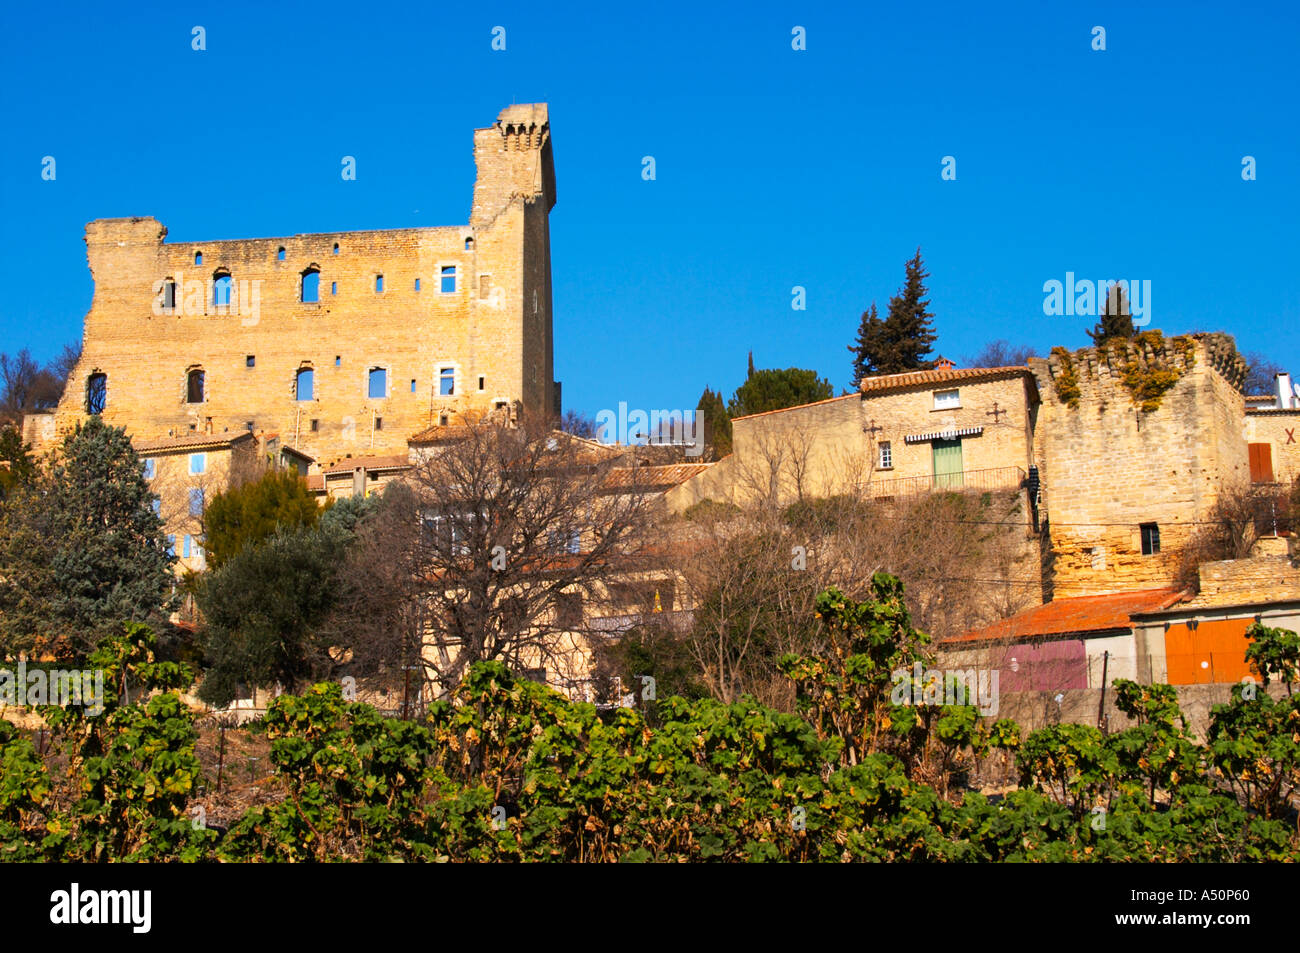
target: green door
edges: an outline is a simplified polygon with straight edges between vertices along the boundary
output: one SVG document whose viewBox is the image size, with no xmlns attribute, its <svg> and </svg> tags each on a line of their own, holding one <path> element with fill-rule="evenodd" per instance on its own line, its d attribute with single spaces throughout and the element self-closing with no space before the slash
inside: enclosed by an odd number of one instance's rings
<svg viewBox="0 0 1300 953">
<path fill-rule="evenodd" d="M 938 489 L 957 489 L 963 487 L 963 473 L 961 443 L 961 439 L 947 440 L 936 440 L 932 441 L 934 485 Z"/>
</svg>

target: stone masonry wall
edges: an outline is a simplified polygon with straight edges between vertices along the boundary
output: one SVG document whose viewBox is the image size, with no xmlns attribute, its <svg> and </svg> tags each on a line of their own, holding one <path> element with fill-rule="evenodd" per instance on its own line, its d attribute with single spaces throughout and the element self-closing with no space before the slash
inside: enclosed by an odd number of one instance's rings
<svg viewBox="0 0 1300 953">
<path fill-rule="evenodd" d="M 1154 344 L 1149 335 L 1141 345 L 1146 362 L 1176 368 L 1181 376 L 1153 410 L 1141 410 L 1121 380 L 1131 355 L 1091 348 L 1031 361 L 1043 401 L 1036 438 L 1045 507 L 1050 520 L 1055 592 L 1060 597 L 1166 586 L 1174 582 L 1179 551 L 1198 521 L 1207 519 L 1221 488 L 1248 478 L 1248 463 L 1242 425 L 1245 403 L 1239 388 L 1245 366 L 1227 334 L 1199 334 Z M 1160 553 L 1143 556 L 1140 524 L 1155 523 L 1159 526 Z M 1073 405 L 1067 398 L 1077 388 Z"/>
<path fill-rule="evenodd" d="M 331 233 L 247 240 L 168 243 L 164 226 L 151 217 L 94 221 L 86 227 L 88 257 L 95 283 L 95 296 L 85 322 L 84 351 L 55 419 L 60 434 L 85 415 L 86 385 L 91 373 L 107 374 L 106 421 L 145 437 L 179 436 L 189 432 L 280 431 L 284 444 L 301 449 L 326 465 L 345 456 L 406 452 L 406 437 L 446 417 L 518 402 L 528 409 L 550 410 L 553 402 L 548 213 L 555 199 L 546 105 L 509 106 L 494 126 L 475 132 L 476 182 L 469 225 Z M 205 371 L 205 401 L 188 403 L 185 379 L 193 367 Z M 232 276 L 232 305 L 215 305 L 212 283 L 219 272 Z M 301 302 L 303 273 L 319 271 L 319 301 Z M 312 398 L 299 400 L 294 383 L 301 367 L 314 370 Z M 163 311 L 158 282 L 178 282 L 176 308 Z M 385 396 L 369 397 L 370 369 L 386 369 Z M 444 367 L 454 371 L 454 396 L 441 396 L 439 376 Z M 442 268 L 456 268 L 455 290 L 442 291 Z"/>
</svg>

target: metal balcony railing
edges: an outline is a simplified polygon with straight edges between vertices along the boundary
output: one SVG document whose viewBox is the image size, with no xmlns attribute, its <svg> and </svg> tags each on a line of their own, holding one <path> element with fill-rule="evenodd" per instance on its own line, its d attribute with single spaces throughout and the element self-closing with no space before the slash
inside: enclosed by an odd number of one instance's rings
<svg viewBox="0 0 1300 953">
<path fill-rule="evenodd" d="M 885 480 L 871 479 L 860 487 L 872 498 L 882 498 L 918 495 L 936 491 L 973 491 L 980 492 L 1019 488 L 1026 477 L 1025 470 L 1016 466 L 970 470 L 940 475 L 929 475 Z"/>
</svg>

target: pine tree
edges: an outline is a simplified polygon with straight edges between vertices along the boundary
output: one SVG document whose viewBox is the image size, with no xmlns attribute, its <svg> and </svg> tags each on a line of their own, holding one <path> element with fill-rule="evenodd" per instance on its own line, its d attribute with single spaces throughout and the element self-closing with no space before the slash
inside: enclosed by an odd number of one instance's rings
<svg viewBox="0 0 1300 953">
<path fill-rule="evenodd" d="M 1128 300 L 1123 288 L 1117 285 L 1108 289 L 1106 300 L 1100 320 L 1094 328 L 1088 332 L 1095 346 L 1099 346 L 1109 339 L 1116 338 L 1127 340 L 1135 336 L 1136 330 L 1133 324 Z"/>
<path fill-rule="evenodd" d="M 93 416 L 65 438 L 54 463 L 37 477 L 35 484 L 7 501 L 0 537 L 0 651 L 33 650 L 43 645 L 65 649 L 75 657 L 88 651 L 106 634 L 119 631 L 124 621 L 145 621 L 169 611 L 175 579 L 160 517 L 153 510 L 154 495 L 143 476 L 143 468 L 123 429 L 108 426 Z"/>
<path fill-rule="evenodd" d="M 933 362 L 927 359 L 937 336 L 934 331 L 924 279 L 928 277 L 918 248 L 915 257 L 906 263 L 904 284 L 899 293 L 890 299 L 887 316 L 882 322 L 877 316 L 875 306 L 863 314 L 856 344 L 849 349 L 855 356 L 853 366 L 857 384 L 864 376 L 885 375 L 933 368 Z"/>
<path fill-rule="evenodd" d="M 827 379 L 819 378 L 815 370 L 795 368 L 757 370 L 737 390 L 727 406 L 727 413 L 732 418 L 803 405 L 834 397 L 834 388 Z"/>
<path fill-rule="evenodd" d="M 719 459 L 732 451 L 732 442 L 731 421 L 727 413 L 724 401 L 720 392 L 712 392 L 707 385 L 697 405 L 698 416 L 703 420 L 705 444 L 712 450 L 713 459 Z"/>
<path fill-rule="evenodd" d="M 747 379 L 753 378 L 755 371 L 755 367 L 753 359 L 753 354 L 752 349 L 748 352 L 748 358 Z"/>
<path fill-rule="evenodd" d="M 877 304 L 873 301 L 869 309 L 862 314 L 855 344 L 848 347 L 849 352 L 853 354 L 851 387 L 857 390 L 862 379 L 874 373 L 869 355 L 880 353 L 883 343 L 883 323 L 878 316 Z"/>
</svg>

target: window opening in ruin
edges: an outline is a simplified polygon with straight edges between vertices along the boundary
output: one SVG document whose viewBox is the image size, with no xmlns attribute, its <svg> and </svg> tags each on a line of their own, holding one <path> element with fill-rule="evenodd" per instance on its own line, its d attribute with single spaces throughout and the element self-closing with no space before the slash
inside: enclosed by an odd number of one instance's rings
<svg viewBox="0 0 1300 953">
<path fill-rule="evenodd" d="M 410 389 L 411 393 L 415 393 L 417 388 L 416 387 L 416 379 L 411 379 L 410 384 Z"/>
<path fill-rule="evenodd" d="M 228 307 L 231 303 L 233 280 L 228 272 L 219 272 L 214 275 L 213 290 L 213 305 L 217 307 Z"/>
<path fill-rule="evenodd" d="M 187 374 L 187 403 L 203 403 L 205 398 L 205 372 L 201 369 L 192 369 Z"/>
<path fill-rule="evenodd" d="M 301 291 L 300 300 L 304 303 L 315 303 L 319 301 L 319 272 L 314 269 L 307 269 L 302 273 L 301 282 Z"/>
<path fill-rule="evenodd" d="M 88 377 L 86 395 L 86 413 L 92 415 L 99 415 L 104 411 L 106 404 L 107 375 L 103 373 L 93 373 Z"/>
<path fill-rule="evenodd" d="M 338 242 L 333 244 L 333 248 L 332 250 L 335 255 L 339 254 L 340 247 Z"/>
<path fill-rule="evenodd" d="M 418 292 L 420 289 L 420 278 L 414 278 L 414 290 Z"/>
<path fill-rule="evenodd" d="M 1158 523 L 1145 523 L 1140 525 L 1142 551 L 1143 555 L 1154 555 L 1160 553 L 1160 537 Z"/>
<path fill-rule="evenodd" d="M 387 394 L 386 369 L 379 367 L 369 369 L 368 378 L 368 395 L 370 398 L 379 399 L 385 398 Z"/>
<path fill-rule="evenodd" d="M 286 256 L 286 251 L 284 247 L 279 247 L 277 253 L 277 260 L 284 261 Z"/>
<path fill-rule="evenodd" d="M 448 367 L 442 367 L 439 372 L 439 392 L 440 396 L 454 396 L 454 383 L 455 375 L 454 368 Z"/>
<path fill-rule="evenodd" d="M 295 387 L 296 399 L 300 401 L 312 400 L 314 396 L 314 373 L 313 368 L 299 368 L 296 374 Z"/>
<path fill-rule="evenodd" d="M 246 355 L 246 367 L 251 368 L 255 367 L 255 355 Z"/>
<path fill-rule="evenodd" d="M 176 306 L 177 288 L 176 282 L 169 277 L 165 282 L 163 287 L 162 304 L 163 308 L 167 310 L 174 310 Z"/>
<path fill-rule="evenodd" d="M 485 376 L 478 376 L 478 390 L 482 392 L 485 388 Z"/>
<path fill-rule="evenodd" d="M 442 293 L 454 293 L 456 290 L 456 272 L 457 270 L 455 265 L 450 265 L 441 267 L 441 285 L 440 289 Z"/>
<path fill-rule="evenodd" d="M 472 251 L 474 248 L 474 239 L 471 237 L 466 237 L 464 247 L 466 251 Z"/>
<path fill-rule="evenodd" d="M 383 293 L 383 286 L 384 278 L 382 274 L 377 274 L 375 281 L 375 293 Z"/>
<path fill-rule="evenodd" d="M 319 428 L 319 419 L 311 419 L 310 424 L 310 432 L 318 432 Z"/>
<path fill-rule="evenodd" d="M 196 251 L 194 258 L 194 265 L 202 265 L 203 261 L 203 255 L 201 251 Z"/>
<path fill-rule="evenodd" d="M 331 294 L 336 296 L 337 292 L 337 282 L 331 282 Z"/>
</svg>

